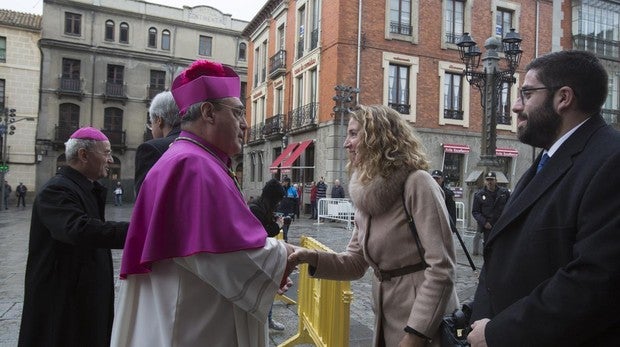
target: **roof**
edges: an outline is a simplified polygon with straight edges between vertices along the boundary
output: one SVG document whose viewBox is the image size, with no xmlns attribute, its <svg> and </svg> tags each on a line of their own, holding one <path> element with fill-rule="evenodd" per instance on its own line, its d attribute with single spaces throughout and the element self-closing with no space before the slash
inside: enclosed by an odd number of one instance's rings
<svg viewBox="0 0 620 347">
<path fill-rule="evenodd" d="M 0 25 L 6 25 L 23 28 L 30 29 L 41 30 L 42 16 L 34 14 L 18 12 L 5 9 L 0 9 Z"/>
</svg>

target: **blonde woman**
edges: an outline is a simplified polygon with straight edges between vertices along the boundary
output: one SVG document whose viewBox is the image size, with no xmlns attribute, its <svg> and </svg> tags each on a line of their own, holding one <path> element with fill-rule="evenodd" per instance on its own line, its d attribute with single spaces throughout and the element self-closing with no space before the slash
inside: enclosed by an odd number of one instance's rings
<svg viewBox="0 0 620 347">
<path fill-rule="evenodd" d="M 353 280 L 361 278 L 369 267 L 374 271 L 373 290 L 375 321 L 374 346 L 412 346 L 439 345 L 439 324 L 444 313 L 451 312 L 459 305 L 455 290 L 455 255 L 449 221 L 442 190 L 428 173 L 428 163 L 420 142 L 415 135 L 411 126 L 394 110 L 383 105 L 360 106 L 351 113 L 344 145 L 349 154 L 348 168 L 350 173 L 349 194 L 356 208 L 354 233 L 345 251 L 337 254 L 299 248 L 288 258 L 291 262 L 308 263 L 310 273 L 313 277 L 340 280 Z M 407 212 L 413 217 L 419 238 L 421 250 L 417 245 L 408 223 Z"/>
</svg>

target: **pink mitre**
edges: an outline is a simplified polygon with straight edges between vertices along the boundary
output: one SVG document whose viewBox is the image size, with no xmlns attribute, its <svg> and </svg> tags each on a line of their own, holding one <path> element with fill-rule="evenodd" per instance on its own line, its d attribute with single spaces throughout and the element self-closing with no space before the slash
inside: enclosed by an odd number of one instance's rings
<svg viewBox="0 0 620 347">
<path fill-rule="evenodd" d="M 240 79 L 236 72 L 231 68 L 220 63 L 206 60 L 197 60 L 177 77 L 174 81 L 172 85 L 171 91 L 182 116 L 191 105 L 208 100 L 230 97 L 240 97 Z"/>
<path fill-rule="evenodd" d="M 76 139 L 80 139 L 100 141 L 109 141 L 106 135 L 99 130 L 95 128 L 91 127 L 84 127 L 75 131 L 69 138 Z"/>
</svg>

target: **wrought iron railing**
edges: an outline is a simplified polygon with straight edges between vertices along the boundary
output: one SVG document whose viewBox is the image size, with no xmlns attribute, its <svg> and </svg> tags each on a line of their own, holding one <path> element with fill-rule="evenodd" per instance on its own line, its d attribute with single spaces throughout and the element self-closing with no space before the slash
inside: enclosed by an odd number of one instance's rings
<svg viewBox="0 0 620 347">
<path fill-rule="evenodd" d="M 106 96 L 111 97 L 126 98 L 125 87 L 125 85 L 121 83 L 107 82 L 106 83 Z"/>
<path fill-rule="evenodd" d="M 450 32 L 447 32 L 446 35 L 446 42 L 448 43 L 457 44 L 459 41 L 462 35 L 463 34 L 458 34 Z"/>
<path fill-rule="evenodd" d="M 277 114 L 272 117 L 266 119 L 265 124 L 263 128 L 263 136 L 270 136 L 285 133 L 286 129 L 285 125 L 286 123 L 285 114 Z"/>
<path fill-rule="evenodd" d="M 56 125 L 55 127 L 55 131 L 54 142 L 61 143 L 65 143 L 75 131 L 79 128 L 77 125 L 73 126 L 61 125 Z"/>
<path fill-rule="evenodd" d="M 78 78 L 71 78 L 61 77 L 60 80 L 60 90 L 64 92 L 81 93 L 82 89 L 81 88 L 81 80 Z"/>
<path fill-rule="evenodd" d="M 389 107 L 390 107 L 395 110 L 402 114 L 410 114 L 410 106 L 411 105 L 407 104 L 389 103 Z"/>
<path fill-rule="evenodd" d="M 463 120 L 463 117 L 464 113 L 462 110 L 444 109 L 444 118 L 447 119 Z"/>
<path fill-rule="evenodd" d="M 616 127 L 620 127 L 620 110 L 608 109 L 602 109 L 601 113 L 603 117 L 608 124 L 613 125 Z"/>
<path fill-rule="evenodd" d="M 587 35 L 580 34 L 576 35 L 573 35 L 573 39 L 574 49 L 588 51 L 593 53 L 601 57 L 617 61 L 620 61 L 620 41 L 609 40 L 596 37 L 592 35 Z"/>
<path fill-rule="evenodd" d="M 292 110 L 289 114 L 290 126 L 290 130 L 295 130 L 309 125 L 316 124 L 317 113 L 318 109 L 318 103 L 310 103 Z"/>
<path fill-rule="evenodd" d="M 390 24 L 390 33 L 393 33 L 402 35 L 411 36 L 412 34 L 412 25 L 400 23 L 396 21 L 391 21 Z"/>
<path fill-rule="evenodd" d="M 286 51 L 284 50 L 279 50 L 276 54 L 271 57 L 270 58 L 269 70 L 270 76 L 278 75 L 283 72 L 285 72 L 286 64 Z"/>
<path fill-rule="evenodd" d="M 250 143 L 258 141 L 263 139 L 263 127 L 264 129 L 263 121 L 252 126 L 247 130 L 246 135 L 246 143 Z"/>
<path fill-rule="evenodd" d="M 115 148 L 119 148 L 123 147 L 124 149 L 126 142 L 126 131 L 122 130 L 110 130 L 102 129 L 101 132 L 105 134 L 108 138 L 111 145 L 113 149 Z"/>
<path fill-rule="evenodd" d="M 151 85 L 147 86 L 147 96 L 148 100 L 152 100 L 156 95 L 164 91 L 165 91 L 165 87 L 160 85 Z"/>
</svg>

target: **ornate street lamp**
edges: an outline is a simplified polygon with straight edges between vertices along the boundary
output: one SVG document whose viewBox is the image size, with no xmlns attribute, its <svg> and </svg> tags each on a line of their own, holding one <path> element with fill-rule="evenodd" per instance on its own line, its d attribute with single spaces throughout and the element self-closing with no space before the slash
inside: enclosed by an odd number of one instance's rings
<svg viewBox="0 0 620 347">
<path fill-rule="evenodd" d="M 481 54 L 477 44 L 468 33 L 464 33 L 457 44 L 459 50 L 460 58 L 466 66 L 464 73 L 470 85 L 475 86 L 481 93 L 481 104 L 483 108 L 483 120 L 480 161 L 478 165 L 487 169 L 500 167 L 496 155 L 496 135 L 498 105 L 500 104 L 501 93 L 504 83 L 515 84 L 514 74 L 519 64 L 522 52 L 520 48 L 521 40 L 520 35 L 512 28 L 501 41 L 494 36 L 487 39 L 485 43 L 486 52 L 482 59 L 483 65 L 482 70 L 478 70 Z M 504 53 L 504 62 L 500 67 L 500 52 Z"/>
</svg>

